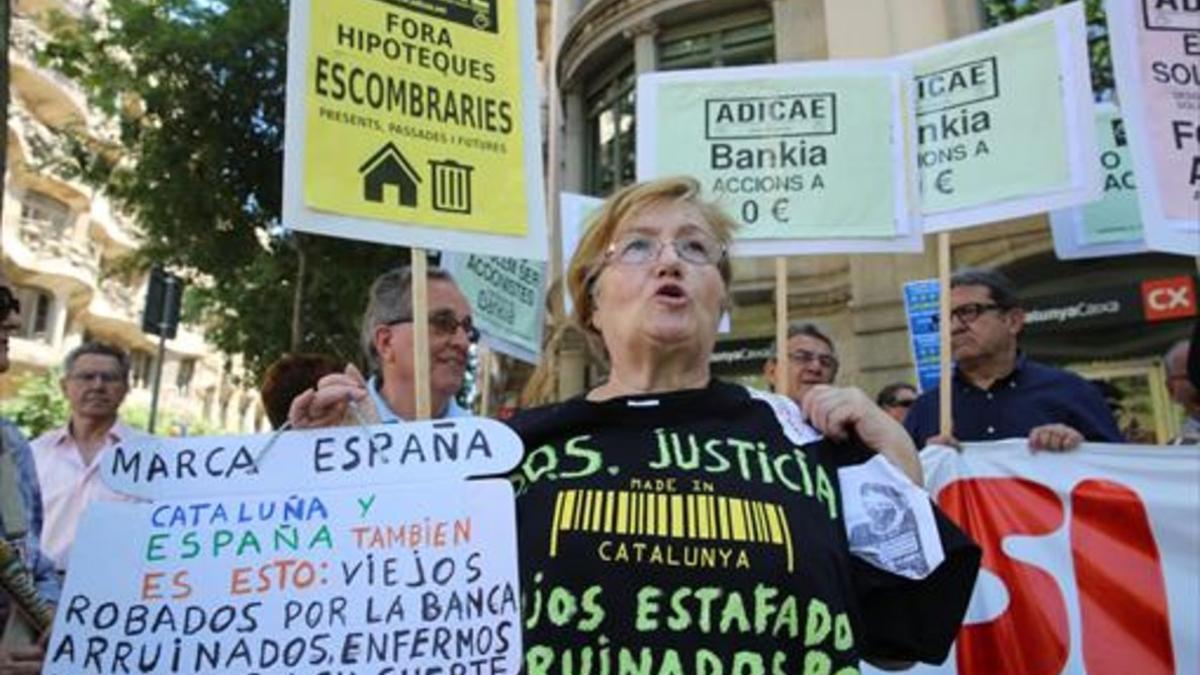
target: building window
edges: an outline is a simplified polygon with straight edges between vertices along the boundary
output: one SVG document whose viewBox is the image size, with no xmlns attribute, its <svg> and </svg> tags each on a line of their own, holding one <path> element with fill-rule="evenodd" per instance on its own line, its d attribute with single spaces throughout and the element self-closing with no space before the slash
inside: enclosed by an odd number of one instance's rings
<svg viewBox="0 0 1200 675">
<path fill-rule="evenodd" d="M 215 395 L 215 387 L 209 386 L 203 390 L 201 395 L 202 403 L 202 418 L 205 423 L 211 423 L 213 420 L 213 406 Z"/>
<path fill-rule="evenodd" d="M 131 353 L 131 366 L 133 385 L 138 388 L 147 388 L 153 385 L 154 372 L 156 357 L 148 352 L 140 350 L 133 350 Z"/>
<path fill-rule="evenodd" d="M 668 70 L 749 65 L 771 63 L 775 61 L 775 37 L 771 13 L 768 9 L 748 11 L 712 20 L 672 28 L 663 32 L 658 44 L 658 66 L 660 70 Z"/>
<path fill-rule="evenodd" d="M 190 385 L 195 372 L 196 359 L 192 358 L 186 358 L 180 360 L 176 376 L 176 384 L 179 394 L 185 396 L 189 395 Z"/>
<path fill-rule="evenodd" d="M 55 234 L 65 236 L 69 234 L 71 208 L 66 203 L 42 193 L 30 190 L 24 197 L 21 206 L 21 217 L 22 221 L 43 223 L 48 226 L 51 232 Z"/>
<path fill-rule="evenodd" d="M 246 434 L 248 425 L 250 421 L 247 414 L 251 403 L 251 398 L 244 394 L 238 405 L 238 409 L 237 432 Z"/>
<path fill-rule="evenodd" d="M 16 288 L 16 295 L 21 305 L 21 326 L 18 333 L 21 338 L 47 343 L 51 343 L 51 320 L 54 303 L 54 298 L 51 293 L 37 288 Z"/>
<path fill-rule="evenodd" d="M 588 168 L 586 179 L 586 191 L 591 195 L 605 196 L 636 179 L 635 77 L 632 57 L 628 57 L 616 66 L 607 70 L 599 79 L 600 84 L 590 89 L 587 99 L 587 130 L 588 136 L 586 164 Z"/>
<path fill-rule="evenodd" d="M 586 92 L 587 138 L 585 189 L 591 195 L 604 196 L 636 180 L 636 76 L 631 53 L 594 77 L 595 84 Z M 658 41 L 658 67 L 662 70 L 732 66 L 770 63 L 774 61 L 774 29 L 770 9 L 755 9 L 719 18 L 666 29 Z"/>
</svg>

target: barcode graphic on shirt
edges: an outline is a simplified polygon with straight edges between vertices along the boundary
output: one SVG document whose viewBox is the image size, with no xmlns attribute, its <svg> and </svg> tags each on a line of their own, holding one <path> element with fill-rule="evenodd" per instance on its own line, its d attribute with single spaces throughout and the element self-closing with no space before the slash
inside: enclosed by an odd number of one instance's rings
<svg viewBox="0 0 1200 675">
<path fill-rule="evenodd" d="M 578 489 L 561 491 L 556 497 L 550 545 L 550 557 L 556 557 L 559 533 L 584 532 L 615 535 L 648 536 L 691 541 L 760 543 L 783 546 L 786 550 L 789 571 L 793 571 L 794 561 L 793 542 L 783 506 L 773 503 L 707 494 L 660 494 L 635 491 Z"/>
</svg>

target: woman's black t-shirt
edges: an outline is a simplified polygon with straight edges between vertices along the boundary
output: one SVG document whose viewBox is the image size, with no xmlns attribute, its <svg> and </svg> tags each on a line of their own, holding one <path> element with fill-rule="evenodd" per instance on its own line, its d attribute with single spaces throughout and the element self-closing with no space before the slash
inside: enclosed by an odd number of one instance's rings
<svg viewBox="0 0 1200 675">
<path fill-rule="evenodd" d="M 516 491 L 524 610 L 525 672 L 529 675 L 648 673 L 710 674 L 854 673 L 861 659 L 943 661 L 963 616 L 978 567 L 979 549 L 935 510 L 947 560 L 928 578 L 916 582 L 883 572 L 850 555 L 842 515 L 837 468 L 869 460 L 874 454 L 862 446 L 825 440 L 803 422 L 796 407 L 784 398 L 713 380 L 706 388 L 594 403 L 577 399 L 523 413 L 510 421 L 525 443 L 525 460 L 512 477 Z"/>
</svg>

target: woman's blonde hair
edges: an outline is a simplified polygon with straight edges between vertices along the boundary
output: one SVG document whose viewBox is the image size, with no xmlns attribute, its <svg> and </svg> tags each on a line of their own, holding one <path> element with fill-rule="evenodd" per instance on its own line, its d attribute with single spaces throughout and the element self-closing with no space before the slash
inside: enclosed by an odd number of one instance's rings
<svg viewBox="0 0 1200 675">
<path fill-rule="evenodd" d="M 610 196 L 589 223 L 565 273 L 565 290 L 572 300 L 573 312 L 563 320 L 557 320 L 532 381 L 540 383 L 535 387 L 526 389 L 525 404 L 549 402 L 551 376 L 557 351 L 569 333 L 582 335 L 591 357 L 606 363 L 607 354 L 600 335 L 592 323 L 595 308 L 593 290 L 595 278 L 605 262 L 605 255 L 617 232 L 620 225 L 650 205 L 662 202 L 688 203 L 699 211 L 720 243 L 728 249 L 738 224 L 715 203 L 702 198 L 700 183 L 692 177 L 676 176 L 628 185 Z M 718 270 L 727 291 L 731 282 L 732 272 L 730 260 L 726 254 L 718 263 Z"/>
</svg>

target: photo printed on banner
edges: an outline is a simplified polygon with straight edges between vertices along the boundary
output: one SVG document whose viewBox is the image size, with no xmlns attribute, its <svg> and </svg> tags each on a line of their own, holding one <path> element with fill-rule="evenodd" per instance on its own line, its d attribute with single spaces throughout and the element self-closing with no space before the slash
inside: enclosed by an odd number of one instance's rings
<svg viewBox="0 0 1200 675">
<path fill-rule="evenodd" d="M 839 469 L 846 529 L 852 554 L 881 569 L 912 579 L 924 579 L 945 559 L 929 496 L 906 477 L 884 457 L 878 456 L 866 463 Z"/>
</svg>

